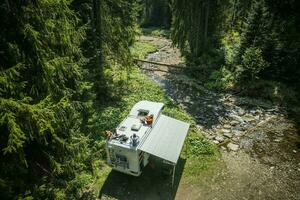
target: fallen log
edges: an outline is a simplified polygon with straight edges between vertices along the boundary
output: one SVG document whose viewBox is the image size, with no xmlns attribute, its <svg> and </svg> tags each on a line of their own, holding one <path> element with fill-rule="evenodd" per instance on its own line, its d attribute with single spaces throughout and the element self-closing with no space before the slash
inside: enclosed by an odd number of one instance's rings
<svg viewBox="0 0 300 200">
<path fill-rule="evenodd" d="M 183 69 L 186 67 L 184 66 L 171 65 L 169 64 L 161 63 L 150 61 L 138 59 L 134 59 L 135 62 L 139 62 L 152 64 L 157 65 L 169 67 L 181 69 Z"/>
</svg>

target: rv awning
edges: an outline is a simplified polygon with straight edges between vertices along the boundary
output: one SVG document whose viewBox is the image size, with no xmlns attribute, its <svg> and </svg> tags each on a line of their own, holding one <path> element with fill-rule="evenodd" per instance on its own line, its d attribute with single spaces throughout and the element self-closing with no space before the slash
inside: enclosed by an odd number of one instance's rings
<svg viewBox="0 0 300 200">
<path fill-rule="evenodd" d="M 172 118 L 164 115 L 161 115 L 158 120 L 154 127 L 145 140 L 140 144 L 139 149 L 153 155 L 173 163 L 176 164 L 181 152 L 187 133 L 189 128 L 189 124 Z"/>
</svg>

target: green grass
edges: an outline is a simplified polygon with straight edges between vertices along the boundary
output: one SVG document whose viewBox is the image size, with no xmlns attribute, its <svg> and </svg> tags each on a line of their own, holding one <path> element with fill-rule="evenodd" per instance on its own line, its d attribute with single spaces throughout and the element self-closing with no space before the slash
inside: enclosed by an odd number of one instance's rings
<svg viewBox="0 0 300 200">
<path fill-rule="evenodd" d="M 141 31 L 143 35 L 146 35 L 160 37 L 165 37 L 169 38 L 170 36 L 170 30 L 161 28 L 159 27 L 150 27 L 146 28 L 141 28 Z"/>
<path fill-rule="evenodd" d="M 116 102 L 108 106 L 106 105 L 99 109 L 97 120 L 95 123 L 99 135 L 104 134 L 105 130 L 112 130 L 126 117 L 133 105 L 139 101 L 144 100 L 162 102 L 165 104 L 164 113 L 177 119 L 182 120 L 191 124 L 188 136 L 181 157 L 187 160 L 183 173 L 182 180 L 188 181 L 197 179 L 201 174 L 204 171 L 220 156 L 216 146 L 202 136 L 202 135 L 196 128 L 194 119 L 187 113 L 173 103 L 165 94 L 157 84 L 150 80 L 138 70 L 137 66 L 133 68 L 128 75 L 126 71 L 122 71 L 115 69 L 107 69 L 105 74 L 114 74 L 114 82 L 118 83 L 122 80 L 124 80 L 124 88 L 123 93 Z M 108 167 L 101 161 L 101 167 L 96 168 L 95 172 L 97 180 L 93 182 L 91 187 L 95 188 L 95 191 L 99 191 L 110 171 Z M 127 76 L 127 81 L 123 78 Z"/>
<path fill-rule="evenodd" d="M 131 54 L 132 54 L 134 58 L 139 59 L 143 59 L 150 53 L 157 51 L 157 49 L 158 47 L 154 45 L 147 42 L 139 41 L 137 41 L 131 48 Z"/>
<path fill-rule="evenodd" d="M 224 66 L 219 69 L 212 72 L 207 83 L 204 85 L 210 89 L 219 90 L 225 90 L 232 89 L 234 86 L 234 82 L 235 84 L 233 73 L 224 67 Z"/>
</svg>

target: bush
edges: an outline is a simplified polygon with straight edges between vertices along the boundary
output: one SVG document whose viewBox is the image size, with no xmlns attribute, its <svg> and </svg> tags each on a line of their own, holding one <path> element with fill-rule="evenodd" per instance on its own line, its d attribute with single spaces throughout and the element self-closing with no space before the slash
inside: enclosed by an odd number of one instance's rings
<svg viewBox="0 0 300 200">
<path fill-rule="evenodd" d="M 238 65 L 236 69 L 236 74 L 239 79 L 243 81 L 248 81 L 250 77 L 250 81 L 254 81 L 255 79 L 259 79 L 259 77 L 258 75 L 261 71 L 269 66 L 269 62 L 265 61 L 262 55 L 262 51 L 260 48 L 254 47 L 251 47 L 247 48 L 242 56 L 242 58 L 241 65 Z"/>
<path fill-rule="evenodd" d="M 234 31 L 231 31 L 225 35 L 222 39 L 221 41 L 222 45 L 222 49 L 224 52 L 225 65 L 231 65 L 233 64 L 238 53 L 238 50 L 241 42 L 240 35 L 238 32 Z"/>
<path fill-rule="evenodd" d="M 195 157 L 206 155 L 215 155 L 217 151 L 216 152 L 216 147 L 211 144 L 208 140 L 203 137 L 201 137 L 197 135 L 198 136 L 192 136 L 188 137 L 187 142 L 188 147 L 189 151 L 189 155 L 192 156 L 197 156 Z"/>
<path fill-rule="evenodd" d="M 146 35 L 158 37 L 165 37 L 169 38 L 170 34 L 170 31 L 166 29 L 164 29 L 157 27 L 150 27 L 148 28 L 142 28 L 141 30 L 144 35 Z"/>
<path fill-rule="evenodd" d="M 209 81 L 206 85 L 205 83 L 206 87 L 207 87 L 211 89 L 218 89 L 216 90 L 228 89 L 232 88 L 234 85 L 234 80 L 235 80 L 232 72 L 227 69 L 223 66 L 218 70 L 213 71 L 209 78 Z"/>
<path fill-rule="evenodd" d="M 137 59 L 143 59 L 150 53 L 157 51 L 157 47 L 150 43 L 146 42 L 142 42 L 136 41 L 138 42 L 135 42 L 133 46 L 132 46 L 130 50 L 133 57 Z"/>
</svg>

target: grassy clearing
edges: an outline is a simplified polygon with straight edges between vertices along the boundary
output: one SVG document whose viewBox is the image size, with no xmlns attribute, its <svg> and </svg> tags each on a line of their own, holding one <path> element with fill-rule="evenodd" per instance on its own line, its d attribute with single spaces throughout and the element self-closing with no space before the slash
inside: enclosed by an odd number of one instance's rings
<svg viewBox="0 0 300 200">
<path fill-rule="evenodd" d="M 150 27 L 146 28 L 142 28 L 141 31 L 143 35 L 146 35 L 160 37 L 164 37 L 169 38 L 170 36 L 170 30 L 165 29 L 158 27 Z"/>
<path fill-rule="evenodd" d="M 111 174 L 111 169 L 105 163 L 105 153 L 104 149 L 105 139 L 104 134 L 106 130 L 112 130 L 126 117 L 133 105 L 139 101 L 144 100 L 161 102 L 165 103 L 164 114 L 190 123 L 191 124 L 188 136 L 181 156 L 186 162 L 182 173 L 181 180 L 185 182 L 196 182 L 204 171 L 213 165 L 214 161 L 220 156 L 216 146 L 202 136 L 202 135 L 196 128 L 196 124 L 193 118 L 169 99 L 158 85 L 143 74 L 140 71 L 137 67 L 133 67 L 129 73 L 125 70 L 121 70 L 117 67 L 112 67 L 105 70 L 105 75 L 111 78 L 111 90 L 114 94 L 115 100 L 103 105 L 98 106 L 97 116 L 91 120 L 92 127 L 95 131 L 95 143 L 96 149 L 102 149 L 98 153 L 102 154 L 103 160 L 95 160 L 93 163 L 93 177 L 94 179 L 87 188 L 93 191 L 93 195 L 97 195 L 105 183 L 109 178 Z M 146 42 L 136 42 L 136 43 L 131 50 L 135 58 L 144 58 L 149 53 L 158 49 L 154 46 Z M 137 185 L 141 182 L 151 182 L 151 176 L 147 177 L 146 175 L 139 178 L 143 181 L 138 181 Z M 140 184 L 144 187 L 144 183 Z M 150 183 L 147 187 L 151 187 Z M 135 185 L 131 186 L 135 189 Z"/>
<path fill-rule="evenodd" d="M 143 41 L 136 41 L 134 45 L 130 50 L 131 50 L 131 54 L 132 54 L 134 58 L 139 59 L 143 59 L 150 53 L 157 51 L 158 47 L 150 43 Z"/>
<path fill-rule="evenodd" d="M 125 77 L 128 78 L 123 86 L 123 93 L 117 102 L 109 106 L 106 105 L 99 109 L 99 114 L 97 117 L 96 125 L 99 133 L 104 133 L 105 130 L 111 130 L 117 126 L 128 113 L 134 104 L 141 100 L 145 100 L 161 102 L 165 104 L 164 114 L 168 115 L 173 117 L 190 123 L 191 126 L 187 140 L 181 157 L 187 161 L 181 178 L 184 180 L 194 180 L 201 175 L 201 172 L 206 169 L 217 159 L 219 154 L 216 146 L 211 143 L 201 135 L 201 134 L 196 128 L 194 119 L 188 114 L 176 105 L 168 98 L 157 84 L 150 80 L 135 67 L 134 67 L 128 76 L 125 71 L 121 72 L 113 69 L 106 70 L 106 74 L 114 74 L 114 79 L 113 81 L 117 83 Z M 101 167 L 95 168 L 95 173 L 98 180 L 93 183 L 93 186 L 98 192 L 102 186 L 106 176 L 108 175 L 110 171 L 105 163 L 101 163 Z"/>
</svg>

